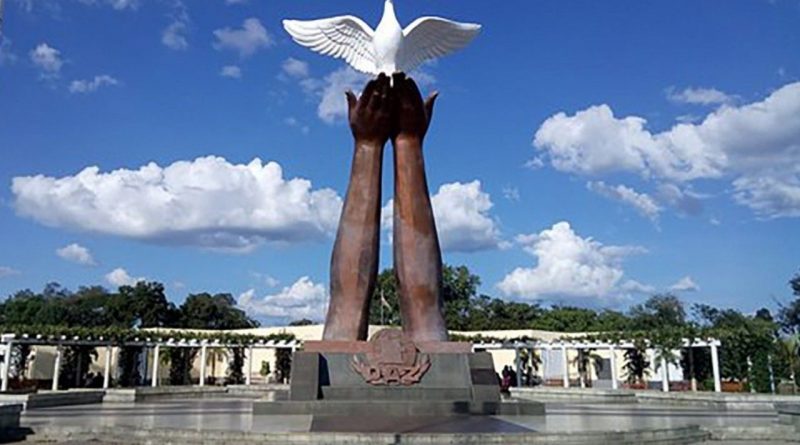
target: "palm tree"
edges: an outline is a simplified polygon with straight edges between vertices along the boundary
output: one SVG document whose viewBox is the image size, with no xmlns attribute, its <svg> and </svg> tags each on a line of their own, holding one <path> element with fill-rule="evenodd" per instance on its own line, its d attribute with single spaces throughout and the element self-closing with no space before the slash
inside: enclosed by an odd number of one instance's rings
<svg viewBox="0 0 800 445">
<path fill-rule="evenodd" d="M 578 349 L 578 353 L 573 362 L 578 367 L 580 384 L 581 388 L 587 388 L 587 382 L 591 381 L 589 370 L 589 366 L 593 365 L 596 373 L 602 372 L 603 366 L 603 358 L 595 352 L 595 349 Z"/>
<path fill-rule="evenodd" d="M 523 348 L 518 350 L 520 367 L 516 372 L 522 372 L 522 376 L 532 376 L 534 372 L 538 371 L 542 362 L 541 358 L 534 349 Z"/>
<path fill-rule="evenodd" d="M 797 371 L 800 367 L 800 336 L 796 337 L 789 337 L 784 339 L 779 342 L 781 348 L 786 357 L 789 370 L 789 379 L 792 385 L 793 392 L 796 392 L 797 384 Z"/>
<path fill-rule="evenodd" d="M 227 350 L 223 348 L 209 348 L 207 351 L 206 364 L 211 363 L 211 376 L 216 383 L 216 375 L 215 370 L 217 361 L 227 360 L 228 356 Z"/>
</svg>

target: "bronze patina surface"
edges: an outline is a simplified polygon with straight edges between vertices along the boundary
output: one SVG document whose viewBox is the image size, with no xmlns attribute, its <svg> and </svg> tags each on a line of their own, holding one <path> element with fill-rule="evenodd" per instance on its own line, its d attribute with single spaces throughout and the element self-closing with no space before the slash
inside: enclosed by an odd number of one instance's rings
<svg viewBox="0 0 800 445">
<path fill-rule="evenodd" d="M 383 74 L 368 83 L 359 99 L 351 92 L 347 93 L 350 127 L 356 142 L 350 180 L 331 260 L 330 302 L 323 339 L 327 341 L 366 341 L 370 298 L 374 292 L 378 269 L 380 226 L 382 157 L 385 144 L 391 138 L 394 146 L 395 168 L 395 189 L 393 231 L 394 259 L 403 329 L 407 337 L 414 342 L 447 341 L 447 332 L 442 312 L 442 266 L 441 253 L 428 189 L 422 146 L 431 120 L 436 94 L 423 101 L 415 82 L 403 74 L 395 74 L 391 80 Z"/>
<path fill-rule="evenodd" d="M 409 386 L 420 382 L 423 375 L 427 372 L 431 365 L 429 355 L 419 352 L 413 341 L 400 331 L 392 329 L 386 329 L 375 334 L 369 342 L 371 346 L 370 351 L 363 355 L 357 354 L 353 356 L 351 364 L 352 369 L 364 378 L 366 382 L 372 385 L 396 385 Z"/>
</svg>

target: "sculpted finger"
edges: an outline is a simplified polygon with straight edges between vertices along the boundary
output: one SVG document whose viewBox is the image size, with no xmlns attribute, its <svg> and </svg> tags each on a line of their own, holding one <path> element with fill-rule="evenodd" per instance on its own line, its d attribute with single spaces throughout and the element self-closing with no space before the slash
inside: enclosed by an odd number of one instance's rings
<svg viewBox="0 0 800 445">
<path fill-rule="evenodd" d="M 358 100 L 352 90 L 345 91 L 348 107 L 349 112 L 352 113 L 357 104 Z"/>
<path fill-rule="evenodd" d="M 379 77 L 374 88 L 366 99 L 368 102 L 367 106 L 369 110 L 374 111 L 380 109 L 382 102 L 383 96 L 383 92 L 385 81 L 388 81 L 388 79 L 385 75 L 381 74 L 382 77 Z"/>
<path fill-rule="evenodd" d="M 433 115 L 435 102 L 439 96 L 439 92 L 435 91 L 427 98 L 425 102 L 425 106 L 427 118 L 429 124 Z"/>
<path fill-rule="evenodd" d="M 413 100 L 421 102 L 422 98 L 420 91 L 415 81 L 412 78 L 408 77 L 406 79 L 406 86 L 408 93 L 412 95 Z"/>
<path fill-rule="evenodd" d="M 377 87 L 378 83 L 377 79 L 369 81 L 362 92 L 360 100 L 363 102 L 369 102 L 374 92 Z"/>
<path fill-rule="evenodd" d="M 388 103 L 390 96 L 391 85 L 390 78 L 387 76 L 383 75 L 382 81 L 380 87 L 381 98 L 381 102 L 384 106 Z"/>
</svg>

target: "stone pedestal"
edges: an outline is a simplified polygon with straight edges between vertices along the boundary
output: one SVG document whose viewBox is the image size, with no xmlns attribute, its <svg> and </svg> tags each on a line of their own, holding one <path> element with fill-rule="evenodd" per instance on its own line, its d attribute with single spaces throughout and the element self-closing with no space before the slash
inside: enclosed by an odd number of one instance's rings
<svg viewBox="0 0 800 445">
<path fill-rule="evenodd" d="M 369 416 L 434 416 L 516 414 L 539 415 L 544 414 L 543 404 L 533 402 L 502 403 L 491 354 L 484 352 L 472 353 L 470 343 L 436 342 L 415 344 L 396 338 L 365 342 L 306 342 L 305 350 L 294 353 L 289 397 L 287 401 L 256 401 L 253 408 L 253 414 L 342 416 L 346 415 Z"/>
</svg>

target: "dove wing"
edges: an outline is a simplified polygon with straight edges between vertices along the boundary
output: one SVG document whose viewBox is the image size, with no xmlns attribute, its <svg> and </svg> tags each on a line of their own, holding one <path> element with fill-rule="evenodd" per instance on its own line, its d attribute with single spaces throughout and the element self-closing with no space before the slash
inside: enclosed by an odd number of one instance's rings
<svg viewBox="0 0 800 445">
<path fill-rule="evenodd" d="M 398 69 L 407 73 L 415 69 L 425 61 L 441 57 L 454 52 L 468 45 L 480 32 L 481 25 L 470 23 L 461 23 L 438 17 L 421 17 L 410 24 L 403 30 L 404 40 L 398 59 Z"/>
<path fill-rule="evenodd" d="M 354 16 L 340 16 L 331 18 L 307 21 L 293 20 L 283 20 L 283 26 L 297 43 L 321 54 L 343 59 L 355 69 L 368 74 L 378 74 L 373 41 L 374 30 L 362 20 Z"/>
</svg>

